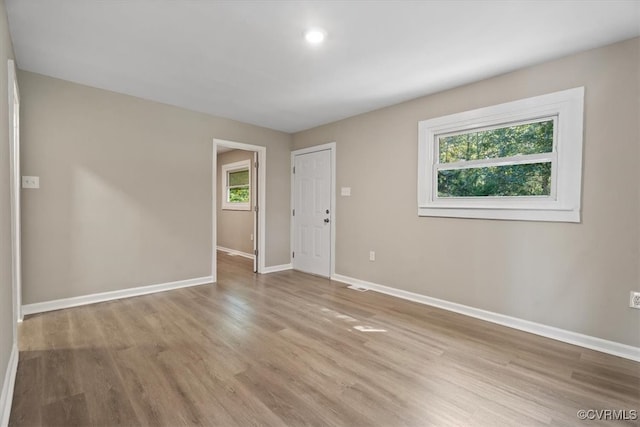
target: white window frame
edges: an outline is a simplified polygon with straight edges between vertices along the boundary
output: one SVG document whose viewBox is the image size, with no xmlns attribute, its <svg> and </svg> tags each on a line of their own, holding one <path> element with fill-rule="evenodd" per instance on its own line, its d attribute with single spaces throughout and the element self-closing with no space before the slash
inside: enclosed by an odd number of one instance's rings
<svg viewBox="0 0 640 427">
<path fill-rule="evenodd" d="M 246 211 L 251 210 L 251 160 L 247 159 L 242 161 L 235 162 L 222 165 L 221 170 L 222 197 L 221 206 L 223 210 L 241 210 Z M 241 171 L 244 170 L 248 170 L 249 187 L 250 195 L 249 202 L 243 203 L 233 203 L 228 201 L 229 190 L 228 181 L 228 174 L 234 172 Z"/>
<path fill-rule="evenodd" d="M 431 119 L 419 121 L 418 156 L 418 216 L 426 216 L 518 220 L 572 222 L 580 222 L 582 164 L 584 86 L 558 92 Z M 542 162 L 551 161 L 551 194 L 547 196 L 505 197 L 437 197 L 437 175 L 439 169 L 452 169 L 452 164 L 439 164 L 438 147 L 438 136 L 511 126 L 528 122 L 534 122 L 550 118 L 554 119 L 554 143 L 552 152 L 539 154 L 456 162 L 453 167 L 480 167 Z"/>
</svg>

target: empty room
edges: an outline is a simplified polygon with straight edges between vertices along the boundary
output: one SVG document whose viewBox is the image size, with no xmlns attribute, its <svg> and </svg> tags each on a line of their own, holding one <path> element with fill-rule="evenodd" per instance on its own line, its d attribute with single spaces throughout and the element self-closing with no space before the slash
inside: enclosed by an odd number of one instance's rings
<svg viewBox="0 0 640 427">
<path fill-rule="evenodd" d="M 0 426 L 410 426 L 541 426 L 640 425 L 640 0 L 227 1 L 217 0 L 0 0 L 0 345 Z"/>
</svg>

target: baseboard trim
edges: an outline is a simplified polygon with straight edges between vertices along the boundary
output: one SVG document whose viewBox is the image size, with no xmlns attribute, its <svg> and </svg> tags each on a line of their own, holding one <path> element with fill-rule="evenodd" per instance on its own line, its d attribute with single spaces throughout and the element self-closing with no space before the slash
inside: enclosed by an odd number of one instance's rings
<svg viewBox="0 0 640 427">
<path fill-rule="evenodd" d="M 460 304 L 370 282 L 338 274 L 334 274 L 331 278 L 333 280 L 408 300 L 458 313 L 497 324 L 579 346 L 628 359 L 640 362 L 640 348 L 620 343 L 578 333 L 489 311 Z"/>
<path fill-rule="evenodd" d="M 120 290 L 106 292 L 61 299 L 38 303 L 28 304 L 22 306 L 22 313 L 26 315 L 56 310 L 91 304 L 113 300 L 172 290 L 186 287 L 195 286 L 212 283 L 212 276 L 207 276 L 196 278 L 158 284 L 138 287 Z"/>
<path fill-rule="evenodd" d="M 289 270 L 293 269 L 292 264 L 281 264 L 283 265 L 278 265 L 266 267 L 263 269 L 261 273 L 264 274 L 283 271 Z"/>
<path fill-rule="evenodd" d="M 0 426 L 4 427 L 8 426 L 12 404 L 16 376 L 18 364 L 19 354 L 17 344 L 13 343 L 12 349 L 5 374 L 2 389 L 0 396 Z"/>
<path fill-rule="evenodd" d="M 241 251 L 223 247 L 221 246 L 217 246 L 216 248 L 217 250 L 225 252 L 229 254 L 243 257 L 248 258 L 253 260 L 256 257 L 252 254 L 246 253 Z"/>
</svg>

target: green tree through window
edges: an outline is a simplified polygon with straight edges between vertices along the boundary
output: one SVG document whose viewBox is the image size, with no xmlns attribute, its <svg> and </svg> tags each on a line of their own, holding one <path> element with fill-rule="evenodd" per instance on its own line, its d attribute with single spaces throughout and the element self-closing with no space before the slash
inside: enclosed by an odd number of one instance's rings
<svg viewBox="0 0 640 427">
<path fill-rule="evenodd" d="M 418 216 L 536 221 L 580 222 L 584 107 L 584 86 L 564 90 L 427 119 L 418 122 L 417 204 Z"/>
<path fill-rule="evenodd" d="M 246 203 L 250 201 L 249 182 L 249 171 L 247 169 L 228 173 L 228 202 L 235 203 Z"/>
<path fill-rule="evenodd" d="M 489 197 L 546 196 L 551 195 L 551 162 L 534 158 L 518 164 L 518 157 L 552 152 L 554 139 L 554 119 L 549 119 L 536 122 L 443 136 L 438 136 L 438 159 L 441 166 L 437 172 L 438 197 Z M 508 159 L 515 164 L 488 166 L 474 166 L 474 162 L 488 159 Z"/>
<path fill-rule="evenodd" d="M 222 179 L 222 210 L 251 210 L 251 161 L 247 159 L 235 162 L 223 164 L 221 173 Z"/>
</svg>

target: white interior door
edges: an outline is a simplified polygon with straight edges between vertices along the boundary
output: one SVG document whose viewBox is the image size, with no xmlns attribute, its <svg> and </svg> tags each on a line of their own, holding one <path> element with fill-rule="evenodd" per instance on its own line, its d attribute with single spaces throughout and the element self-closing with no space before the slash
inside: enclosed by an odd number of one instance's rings
<svg viewBox="0 0 640 427">
<path fill-rule="evenodd" d="M 253 158 L 253 172 L 251 175 L 251 191 L 253 218 L 253 232 L 252 236 L 253 240 L 253 252 L 254 256 L 253 261 L 253 272 L 256 273 L 258 272 L 258 211 L 259 208 L 258 203 L 258 193 L 259 189 L 257 184 L 258 170 L 259 165 L 258 160 L 258 153 L 254 151 Z"/>
<path fill-rule="evenodd" d="M 293 222 L 294 226 L 293 269 L 327 277 L 331 275 L 331 229 L 333 225 L 331 221 L 331 193 L 332 179 L 331 150 L 325 150 L 294 155 L 294 193 Z"/>
</svg>

